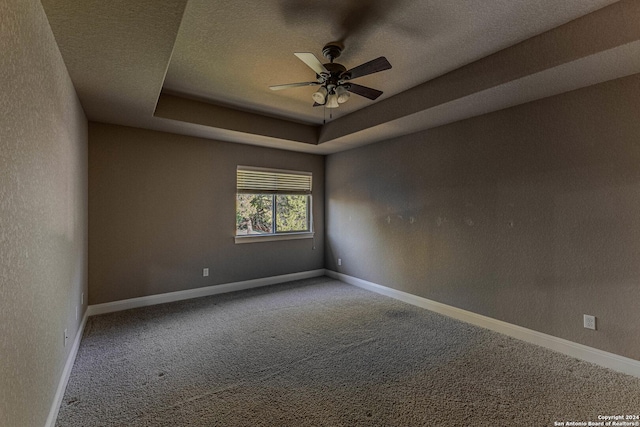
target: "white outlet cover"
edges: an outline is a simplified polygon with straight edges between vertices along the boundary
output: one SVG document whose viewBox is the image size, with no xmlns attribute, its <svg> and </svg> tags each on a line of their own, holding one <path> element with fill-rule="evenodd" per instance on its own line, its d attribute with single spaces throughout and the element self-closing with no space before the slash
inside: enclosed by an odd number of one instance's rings
<svg viewBox="0 0 640 427">
<path fill-rule="evenodd" d="M 341 258 L 338 258 L 338 265 L 341 266 L 342 265 L 342 261 Z"/>
<path fill-rule="evenodd" d="M 205 277 L 209 276 L 209 268 L 204 268 L 203 271 L 203 277 Z"/>
<path fill-rule="evenodd" d="M 583 316 L 584 328 L 595 330 L 596 330 L 596 317 L 591 315 L 586 315 L 586 314 Z"/>
</svg>

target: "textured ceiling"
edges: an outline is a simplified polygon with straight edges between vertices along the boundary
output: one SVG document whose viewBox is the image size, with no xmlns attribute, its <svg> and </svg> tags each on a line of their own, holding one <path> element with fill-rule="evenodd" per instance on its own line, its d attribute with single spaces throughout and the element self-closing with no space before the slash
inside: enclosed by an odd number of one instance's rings
<svg viewBox="0 0 640 427">
<path fill-rule="evenodd" d="M 329 153 L 409 133 L 618 77 L 640 72 L 638 57 L 640 34 L 640 3 L 635 0 L 488 0 L 435 1 L 285 0 L 254 2 L 223 0 L 117 0 L 106 2 L 95 0 L 41 0 L 88 118 L 94 120 L 242 143 L 255 144 L 308 152 Z M 312 52 L 322 60 L 322 45 L 339 39 L 346 47 L 338 61 L 349 68 L 382 55 L 387 57 L 394 68 L 358 79 L 357 83 L 385 91 L 375 103 L 355 95 L 329 117 L 327 109 L 311 107 L 311 86 L 272 92 L 268 85 L 314 80 L 314 72 L 292 54 L 296 52 Z"/>
<path fill-rule="evenodd" d="M 324 62 L 328 62 L 322 55 L 322 47 L 328 42 L 340 40 L 346 45 L 342 55 L 337 61 L 349 68 L 384 55 L 394 67 L 390 70 L 361 78 L 356 83 L 383 90 L 382 99 L 406 90 L 440 75 L 614 2 L 610 0 L 467 0 L 457 1 L 393 0 L 321 0 L 284 0 L 256 2 L 247 7 L 246 2 L 232 1 L 189 0 L 164 85 L 169 91 L 321 125 L 325 113 L 322 108 L 311 108 L 313 87 L 305 87 L 275 92 L 268 90 L 269 85 L 316 80 L 314 72 L 294 56 L 293 52 L 311 52 Z M 337 118 L 369 105 L 372 101 L 353 95 L 349 101 L 334 111 L 333 117 Z"/>
<path fill-rule="evenodd" d="M 138 1 L 122 0 L 41 0 L 77 92 L 86 114 L 92 120 L 136 126 L 141 118 L 152 116 L 163 82 L 187 0 Z"/>
</svg>

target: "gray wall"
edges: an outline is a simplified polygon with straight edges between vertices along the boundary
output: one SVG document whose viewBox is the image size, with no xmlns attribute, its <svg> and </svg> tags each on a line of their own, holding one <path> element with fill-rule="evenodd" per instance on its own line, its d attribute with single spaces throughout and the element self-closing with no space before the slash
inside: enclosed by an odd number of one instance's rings
<svg viewBox="0 0 640 427">
<path fill-rule="evenodd" d="M 329 156 L 326 161 L 326 264 L 329 269 L 590 346 L 640 360 L 640 310 L 636 309 L 640 286 L 640 75 L 636 75 L 396 139 Z M 582 314 L 598 316 L 598 332 L 582 328 Z M 341 257 L 344 265 L 337 267 L 336 258 Z"/>
<path fill-rule="evenodd" d="M 113 125 L 90 123 L 89 130 L 89 245 L 89 265 L 90 303 L 95 304 L 156 294 L 324 268 L 324 157 L 239 144 L 227 143 Z M 241 244 L 234 244 L 235 216 L 236 169 L 238 164 L 245 165 L 309 171 L 313 173 L 313 204 L 316 236 L 314 249 L 311 239 Z M 201 277 L 204 267 L 210 268 L 210 277 Z"/>
<path fill-rule="evenodd" d="M 39 0 L 2 0 L 0 6 L 0 166 L 0 425 L 8 427 L 44 426 L 64 365 L 80 323 L 74 311 L 81 303 L 81 293 L 87 291 L 87 123 Z M 69 343 L 65 349 L 63 332 L 66 327 L 70 336 Z M 86 297 L 84 306 L 80 307 L 80 320 L 86 305 Z"/>
</svg>

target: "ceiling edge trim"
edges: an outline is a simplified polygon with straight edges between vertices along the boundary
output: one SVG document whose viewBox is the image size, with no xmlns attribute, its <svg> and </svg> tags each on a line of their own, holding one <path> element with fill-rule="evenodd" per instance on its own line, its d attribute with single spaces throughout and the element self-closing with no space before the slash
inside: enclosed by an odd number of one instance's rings
<svg viewBox="0 0 640 427">
<path fill-rule="evenodd" d="M 308 144 L 317 145 L 319 131 L 317 126 L 307 125 L 270 117 L 263 115 L 220 106 L 173 95 L 162 93 L 159 98 L 154 115 L 156 117 L 174 120 L 244 133 L 253 135 L 257 135 Z"/>
</svg>

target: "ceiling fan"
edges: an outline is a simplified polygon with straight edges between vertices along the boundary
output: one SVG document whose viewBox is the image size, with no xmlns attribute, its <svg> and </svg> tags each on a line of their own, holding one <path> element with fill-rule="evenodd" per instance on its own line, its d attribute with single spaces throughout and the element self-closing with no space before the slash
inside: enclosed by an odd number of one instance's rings
<svg viewBox="0 0 640 427">
<path fill-rule="evenodd" d="M 271 90 L 281 90 L 295 87 L 312 86 L 321 86 L 312 96 L 314 102 L 313 106 L 325 106 L 329 108 L 336 108 L 349 99 L 350 92 L 375 101 L 383 92 L 375 89 L 353 83 L 350 80 L 392 68 L 388 60 L 382 56 L 353 68 L 347 70 L 345 66 L 332 62 L 341 55 L 343 48 L 342 44 L 334 42 L 326 44 L 321 52 L 330 62 L 323 65 L 312 52 L 293 53 L 316 73 L 316 81 L 304 82 L 270 86 Z"/>
</svg>

